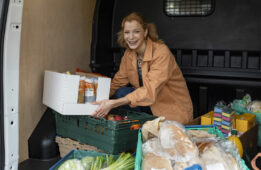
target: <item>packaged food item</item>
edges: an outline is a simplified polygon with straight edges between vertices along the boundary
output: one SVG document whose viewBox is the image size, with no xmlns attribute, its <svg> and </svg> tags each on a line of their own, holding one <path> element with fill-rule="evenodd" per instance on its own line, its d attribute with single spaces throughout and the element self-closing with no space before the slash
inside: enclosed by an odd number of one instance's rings
<svg viewBox="0 0 261 170">
<path fill-rule="evenodd" d="M 144 143 L 143 143 L 142 147 L 143 155 L 144 156 L 148 153 L 152 153 L 158 156 L 165 157 L 167 157 L 167 155 L 163 150 L 161 146 L 158 138 L 153 138 L 149 140 Z"/>
<path fill-rule="evenodd" d="M 90 78 L 92 79 L 92 82 L 94 87 L 94 91 L 95 101 L 96 101 L 97 92 L 98 84 L 98 79 L 99 78 L 95 77 Z"/>
<path fill-rule="evenodd" d="M 184 126 L 174 121 L 164 121 L 164 122 L 160 124 L 160 129 L 158 139 L 159 137 L 160 143 L 164 151 L 168 154 L 170 159 L 174 160 L 177 162 L 186 162 L 198 156 L 198 149 L 197 147 L 189 137 L 186 133 Z"/>
<path fill-rule="evenodd" d="M 78 96 L 78 103 L 84 103 L 85 91 L 85 77 L 81 76 L 80 79 L 79 85 Z"/>
<path fill-rule="evenodd" d="M 94 87 L 93 82 L 91 78 L 85 78 L 85 96 L 84 100 L 85 98 L 85 103 L 91 103 L 96 101 L 95 98 L 94 91 Z"/>
<path fill-rule="evenodd" d="M 238 166 L 237 162 L 230 153 L 228 153 L 224 152 L 220 146 L 216 144 L 211 144 L 205 149 L 203 153 L 201 153 L 201 157 L 205 165 L 207 170 L 215 169 L 224 170 L 239 170 L 239 166 Z"/>
<path fill-rule="evenodd" d="M 222 112 L 225 105 L 223 102 L 219 102 L 215 105 L 214 109 L 213 124 L 219 128 L 221 131 L 222 127 L 221 129 L 222 121 Z"/>
<path fill-rule="evenodd" d="M 156 155 L 152 153 L 147 153 L 144 157 L 142 165 L 142 169 L 145 170 L 151 170 L 155 169 L 156 170 L 156 169 L 165 170 L 173 170 L 171 162 L 169 159 L 159 156 Z"/>
<path fill-rule="evenodd" d="M 232 141 L 236 146 L 238 150 L 240 156 L 242 159 L 243 153 L 243 148 L 242 144 L 240 140 L 237 136 L 237 131 L 236 130 L 232 130 L 231 132 L 231 136 L 228 137 L 228 140 Z"/>
<path fill-rule="evenodd" d="M 156 137 L 158 137 L 158 133 L 160 128 L 160 123 L 164 121 L 165 119 L 165 117 L 161 116 L 155 119 L 150 121 L 146 121 L 143 125 L 142 130 L 142 134 L 143 142 L 145 142 L 150 139 Z"/>
<path fill-rule="evenodd" d="M 244 114 L 237 116 L 236 123 L 236 129 L 241 132 L 246 132 L 247 130 L 255 125 L 256 117 L 256 115 L 248 113 L 244 113 Z"/>
<path fill-rule="evenodd" d="M 223 110 L 222 114 L 221 129 L 222 127 L 221 131 L 225 137 L 228 137 L 230 134 L 232 127 L 233 129 L 233 125 L 234 111 L 229 107 L 224 107 Z"/>
<path fill-rule="evenodd" d="M 211 111 L 201 116 L 201 125 L 210 125 L 214 123 L 214 118 L 213 120 L 214 115 L 214 111 Z"/>
<path fill-rule="evenodd" d="M 187 132 L 191 137 L 193 140 L 205 138 L 216 138 L 216 135 L 215 134 L 211 134 L 205 131 L 201 130 L 188 130 Z"/>
<path fill-rule="evenodd" d="M 200 157 L 196 157 L 191 160 L 187 162 L 175 162 L 175 165 L 173 166 L 173 170 L 204 170 L 206 169 L 204 163 L 201 159 Z"/>
</svg>

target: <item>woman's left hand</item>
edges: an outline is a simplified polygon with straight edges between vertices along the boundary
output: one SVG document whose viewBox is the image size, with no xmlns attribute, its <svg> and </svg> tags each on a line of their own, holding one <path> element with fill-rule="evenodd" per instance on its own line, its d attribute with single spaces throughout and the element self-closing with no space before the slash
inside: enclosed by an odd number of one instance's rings
<svg viewBox="0 0 261 170">
<path fill-rule="evenodd" d="M 105 117 L 113 107 L 113 103 L 112 100 L 108 100 L 106 99 L 104 100 L 98 101 L 91 103 L 95 105 L 100 105 L 92 115 L 94 116 L 101 117 Z"/>
</svg>

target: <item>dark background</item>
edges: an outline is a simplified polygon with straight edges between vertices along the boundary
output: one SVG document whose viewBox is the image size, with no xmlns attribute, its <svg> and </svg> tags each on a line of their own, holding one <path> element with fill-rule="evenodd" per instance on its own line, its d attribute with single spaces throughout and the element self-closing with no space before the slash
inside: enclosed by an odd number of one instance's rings
<svg viewBox="0 0 261 170">
<path fill-rule="evenodd" d="M 164 1 L 152 0 L 98 0 L 97 2 L 93 26 L 91 65 L 92 71 L 108 75 L 112 77 L 117 70 L 124 50 L 119 47 L 116 41 L 121 22 L 124 16 L 134 11 L 139 12 L 146 18 L 148 22 L 153 22 L 156 26 L 160 37 L 168 46 L 174 54 L 177 61 L 182 70 L 188 85 L 193 102 L 194 108 L 194 117 L 201 115 L 213 109 L 213 107 L 218 101 L 223 100 L 227 103 L 231 102 L 235 99 L 241 98 L 247 93 L 251 94 L 252 99 L 260 99 L 261 93 L 261 9 L 261 1 L 257 0 L 218 0 L 214 1 L 214 9 L 213 13 L 207 16 L 196 16 L 170 17 L 164 14 Z"/>
</svg>

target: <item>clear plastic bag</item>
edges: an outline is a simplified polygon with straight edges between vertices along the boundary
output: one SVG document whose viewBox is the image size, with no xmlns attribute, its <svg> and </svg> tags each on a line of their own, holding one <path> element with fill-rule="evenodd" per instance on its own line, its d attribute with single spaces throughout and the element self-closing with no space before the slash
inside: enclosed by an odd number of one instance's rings
<svg viewBox="0 0 261 170">
<path fill-rule="evenodd" d="M 153 138 L 149 140 L 144 143 L 143 142 L 142 148 L 142 152 L 144 157 L 147 153 L 154 153 L 154 154 L 159 156 L 163 156 L 163 157 L 167 155 L 165 154 L 164 153 L 164 152 L 161 146 L 158 138 Z"/>
<path fill-rule="evenodd" d="M 252 112 L 257 113 L 261 113 L 261 101 L 255 100 L 251 102 L 247 105 L 247 109 Z"/>
<path fill-rule="evenodd" d="M 173 170 L 173 161 L 170 160 L 164 157 L 158 156 L 152 153 L 147 153 L 144 157 L 142 165 L 142 170 Z"/>
<path fill-rule="evenodd" d="M 207 170 L 211 169 L 228 170 L 239 170 L 242 168 L 236 159 L 229 152 L 225 152 L 225 150 L 217 143 L 212 143 L 204 152 L 200 154 L 200 156 L 204 162 L 205 165 Z"/>
<path fill-rule="evenodd" d="M 241 162 L 241 158 L 238 152 L 238 150 L 236 146 L 232 141 L 228 140 L 220 140 L 218 144 L 219 144 L 219 145 L 227 155 L 231 155 L 235 160 L 239 169 L 244 169 L 244 167 L 243 167 Z"/>
<path fill-rule="evenodd" d="M 186 133 L 184 126 L 177 122 L 173 121 L 166 121 L 161 124 L 158 139 L 159 137 L 160 144 L 164 152 L 168 154 L 168 158 L 177 162 L 187 162 L 194 158 L 198 156 L 198 149 L 194 143 Z"/>
</svg>

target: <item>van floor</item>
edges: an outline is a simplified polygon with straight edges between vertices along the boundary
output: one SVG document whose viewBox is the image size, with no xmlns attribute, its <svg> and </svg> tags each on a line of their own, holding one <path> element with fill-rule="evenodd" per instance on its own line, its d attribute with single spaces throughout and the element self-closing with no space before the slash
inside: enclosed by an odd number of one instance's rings
<svg viewBox="0 0 261 170">
<path fill-rule="evenodd" d="M 61 157 L 58 157 L 56 158 L 46 160 L 34 159 L 32 159 L 30 158 L 20 163 L 19 164 L 18 169 L 21 170 L 47 170 L 53 166 L 60 158 Z"/>
</svg>

